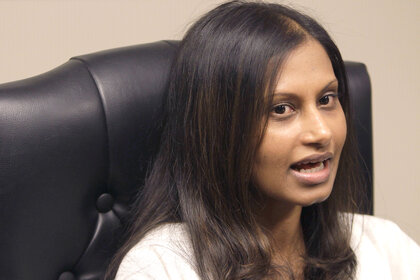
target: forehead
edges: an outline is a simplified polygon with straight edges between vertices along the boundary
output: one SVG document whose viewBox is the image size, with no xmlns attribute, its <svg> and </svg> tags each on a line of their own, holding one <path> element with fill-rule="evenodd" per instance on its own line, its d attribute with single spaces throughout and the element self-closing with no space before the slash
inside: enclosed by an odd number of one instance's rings
<svg viewBox="0 0 420 280">
<path fill-rule="evenodd" d="M 276 92 L 300 91 L 309 87 L 313 87 L 324 86 L 336 78 L 333 69 L 331 62 L 326 52 L 320 43 L 313 39 L 309 39 L 292 51 L 284 62 L 281 68 L 275 89 Z"/>
</svg>

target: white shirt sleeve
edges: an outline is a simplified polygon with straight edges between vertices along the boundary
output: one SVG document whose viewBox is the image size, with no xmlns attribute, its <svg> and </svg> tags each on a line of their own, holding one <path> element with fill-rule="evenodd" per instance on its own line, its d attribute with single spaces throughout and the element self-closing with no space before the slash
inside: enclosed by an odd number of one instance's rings
<svg viewBox="0 0 420 280">
<path fill-rule="evenodd" d="M 375 217 L 369 216 L 356 215 L 354 219 L 352 240 L 358 262 L 357 275 L 356 280 L 374 279 L 389 280 L 395 279 L 398 280 L 420 280 L 420 247 L 394 223 L 390 221 Z"/>
<path fill-rule="evenodd" d="M 390 236 L 387 240 L 388 246 L 386 247 L 389 258 L 390 269 L 394 279 L 407 279 L 420 280 L 420 247 L 393 222 L 388 221 L 386 234 Z"/>
<path fill-rule="evenodd" d="M 135 246 L 129 252 L 124 258 L 118 270 L 115 280 L 199 280 L 198 276 L 193 268 L 193 258 L 186 242 L 185 233 L 180 226 L 166 225 L 147 235 L 145 239 Z"/>
</svg>

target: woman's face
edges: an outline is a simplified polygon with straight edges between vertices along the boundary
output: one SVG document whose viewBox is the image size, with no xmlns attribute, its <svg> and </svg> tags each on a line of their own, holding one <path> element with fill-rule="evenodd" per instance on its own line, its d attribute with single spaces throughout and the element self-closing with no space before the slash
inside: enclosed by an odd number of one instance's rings
<svg viewBox="0 0 420 280">
<path fill-rule="evenodd" d="M 253 181 L 256 185 L 269 200 L 296 205 L 305 206 L 324 201 L 331 193 L 336 174 L 340 156 L 346 137 L 346 120 L 340 103 L 338 99 L 338 84 L 329 57 L 321 45 L 316 40 L 308 40 L 293 51 L 284 63 L 276 86 L 265 133 L 258 149 L 253 171 Z"/>
</svg>

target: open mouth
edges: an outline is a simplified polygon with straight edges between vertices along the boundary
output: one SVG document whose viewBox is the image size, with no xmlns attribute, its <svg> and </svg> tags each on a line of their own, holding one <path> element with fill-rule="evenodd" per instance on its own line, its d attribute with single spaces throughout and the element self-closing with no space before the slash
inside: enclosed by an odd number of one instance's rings
<svg viewBox="0 0 420 280">
<path fill-rule="evenodd" d="M 329 152 L 322 154 L 314 154 L 306 157 L 296 162 L 291 165 L 291 175 L 295 177 L 299 182 L 305 185 L 316 185 L 327 182 L 330 177 L 331 171 L 331 161 L 333 157 L 333 154 Z"/>
<path fill-rule="evenodd" d="M 324 169 L 327 164 L 329 159 L 327 159 L 323 161 L 311 162 L 304 162 L 292 165 L 291 167 L 292 169 L 302 173 L 313 173 L 318 172 Z"/>
</svg>

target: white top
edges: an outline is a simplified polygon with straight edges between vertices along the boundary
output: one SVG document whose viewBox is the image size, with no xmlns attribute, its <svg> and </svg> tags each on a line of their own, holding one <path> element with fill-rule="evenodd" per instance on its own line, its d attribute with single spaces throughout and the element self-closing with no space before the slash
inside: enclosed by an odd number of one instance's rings
<svg viewBox="0 0 420 280">
<path fill-rule="evenodd" d="M 351 240 L 351 245 L 357 257 L 358 264 L 355 279 L 359 280 L 374 279 L 420 280 L 420 247 L 402 231 L 397 225 L 390 221 L 367 215 L 355 215 Z M 117 273 L 116 280 L 140 280 L 144 279 L 169 280 L 200 280 L 194 269 L 193 253 L 183 224 L 165 224 L 147 234 L 137 245 L 132 248 L 124 258 Z"/>
</svg>

